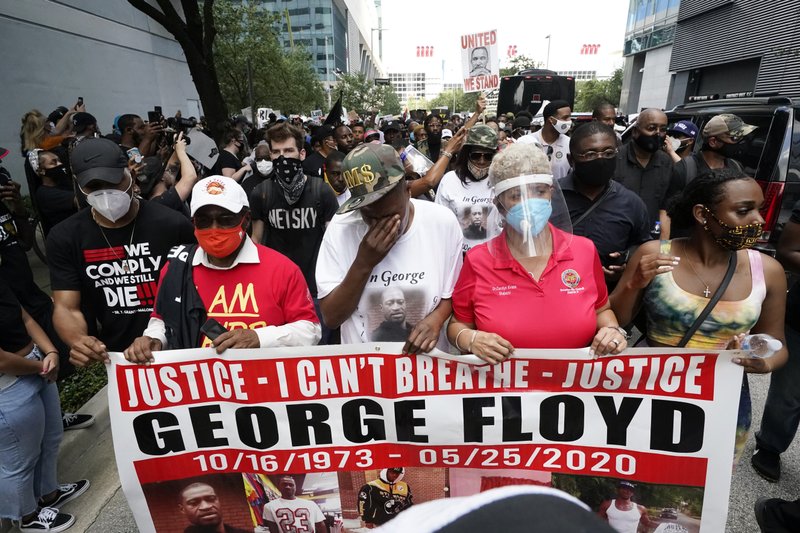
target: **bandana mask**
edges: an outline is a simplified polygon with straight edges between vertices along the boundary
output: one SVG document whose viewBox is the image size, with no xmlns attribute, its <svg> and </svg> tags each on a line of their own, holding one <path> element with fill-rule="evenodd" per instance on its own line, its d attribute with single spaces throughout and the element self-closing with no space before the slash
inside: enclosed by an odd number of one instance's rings
<svg viewBox="0 0 800 533">
<path fill-rule="evenodd" d="M 758 223 L 745 225 L 733 226 L 728 225 L 723 222 L 712 212 L 706 206 L 704 209 L 717 223 L 721 227 L 722 231 L 720 235 L 715 237 L 715 241 L 722 247 L 728 250 L 734 251 L 751 248 L 757 243 L 763 232 L 763 224 Z M 707 226 L 703 227 L 708 231 Z"/>
<path fill-rule="evenodd" d="M 468 169 L 473 176 L 478 180 L 482 180 L 488 175 L 489 167 L 488 165 L 482 168 L 477 166 L 469 160 L 467 164 Z"/>
<path fill-rule="evenodd" d="M 277 182 L 283 191 L 286 201 L 291 205 L 295 204 L 299 199 L 302 193 L 305 181 L 301 160 L 296 158 L 288 158 L 281 156 L 273 161 L 273 165 Z"/>
</svg>

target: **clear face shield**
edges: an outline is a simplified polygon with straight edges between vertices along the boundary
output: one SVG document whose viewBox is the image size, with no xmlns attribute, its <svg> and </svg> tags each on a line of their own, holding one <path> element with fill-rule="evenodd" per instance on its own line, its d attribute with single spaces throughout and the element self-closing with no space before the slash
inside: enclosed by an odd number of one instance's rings
<svg viewBox="0 0 800 533">
<path fill-rule="evenodd" d="M 542 256 L 548 256 L 554 251 L 554 245 L 558 248 L 569 246 L 572 238 L 572 225 L 567 206 L 560 188 L 550 174 L 528 174 L 500 181 L 494 187 L 494 201 L 499 215 L 502 219 L 503 233 L 512 256 L 519 258 Z M 554 233 L 558 234 L 554 241 Z M 551 229 L 557 228 L 556 232 Z"/>
</svg>

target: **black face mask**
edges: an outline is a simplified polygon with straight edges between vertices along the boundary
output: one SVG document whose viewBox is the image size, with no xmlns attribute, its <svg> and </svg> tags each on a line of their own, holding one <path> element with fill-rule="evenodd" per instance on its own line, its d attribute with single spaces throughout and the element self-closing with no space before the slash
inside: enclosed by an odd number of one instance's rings
<svg viewBox="0 0 800 533">
<path fill-rule="evenodd" d="M 44 175 L 54 181 L 59 182 L 68 178 L 67 172 L 65 167 L 63 165 L 47 169 L 44 170 Z"/>
<path fill-rule="evenodd" d="M 746 151 L 746 146 L 744 142 L 740 142 L 733 144 L 725 143 L 719 148 L 715 150 L 723 156 L 727 158 L 738 159 L 745 155 Z"/>
<path fill-rule="evenodd" d="M 634 142 L 643 150 L 650 153 L 654 153 L 661 149 L 665 140 L 665 136 L 657 135 L 647 135 L 640 133 L 639 136 L 634 138 Z"/>
<path fill-rule="evenodd" d="M 430 133 L 429 131 L 427 139 L 429 147 L 430 146 L 437 146 L 441 144 L 441 132 L 436 134 Z"/>
<path fill-rule="evenodd" d="M 576 180 L 588 186 L 606 186 L 615 174 L 617 160 L 616 157 L 606 159 L 602 157 L 591 161 L 581 162 L 574 160 L 574 169 L 573 173 Z"/>
</svg>

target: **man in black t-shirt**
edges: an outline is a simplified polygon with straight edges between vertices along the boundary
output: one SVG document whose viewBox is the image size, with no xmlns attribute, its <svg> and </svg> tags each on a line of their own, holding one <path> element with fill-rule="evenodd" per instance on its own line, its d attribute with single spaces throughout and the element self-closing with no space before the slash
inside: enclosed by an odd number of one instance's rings
<svg viewBox="0 0 800 533">
<path fill-rule="evenodd" d="M 221 175 L 232 178 L 239 182 L 246 173 L 247 167 L 241 164 L 240 157 L 243 152 L 246 142 L 244 135 L 241 131 L 232 128 L 226 131 L 223 137 L 223 145 L 216 163 L 212 169 L 210 175 Z"/>
<path fill-rule="evenodd" d="M 273 166 L 272 178 L 257 186 L 250 195 L 250 205 L 253 218 L 253 239 L 285 255 L 300 267 L 316 303 L 316 286 L 315 273 L 317 257 L 326 226 L 339 207 L 334 191 L 321 179 L 307 176 L 303 174 L 302 161 L 305 157 L 301 130 L 282 122 L 269 129 L 267 134 Z M 321 344 L 325 344 L 327 331 L 323 324 L 323 335 Z"/>
<path fill-rule="evenodd" d="M 53 318 L 56 330 L 70 348 L 70 361 L 77 366 L 85 366 L 95 361 L 108 360 L 107 351 L 123 351 L 146 329 L 153 306 L 159 272 L 173 246 L 194 241 L 192 224 L 182 214 L 155 203 L 132 199 L 132 178 L 127 168 L 127 158 L 112 141 L 105 139 L 86 139 L 75 147 L 71 156 L 72 168 L 79 186 L 91 208 L 82 210 L 53 228 L 47 239 L 47 254 L 55 307 Z M 95 320 L 87 320 L 84 310 L 95 315 L 99 331 L 95 337 Z"/>
<path fill-rule="evenodd" d="M 337 144 L 334 135 L 334 128 L 329 125 L 322 125 L 315 130 L 312 136 L 312 141 L 313 153 L 309 154 L 303 161 L 303 168 L 306 175 L 314 177 L 322 177 L 322 170 L 325 160 L 331 152 L 337 150 Z"/>
</svg>

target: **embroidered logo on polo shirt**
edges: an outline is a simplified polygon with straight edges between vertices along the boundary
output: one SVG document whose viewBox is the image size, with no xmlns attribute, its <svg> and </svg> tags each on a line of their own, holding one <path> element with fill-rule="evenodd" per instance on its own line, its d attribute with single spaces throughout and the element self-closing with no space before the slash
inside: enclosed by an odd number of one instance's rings
<svg viewBox="0 0 800 533">
<path fill-rule="evenodd" d="M 571 289 L 577 288 L 580 283 L 581 279 L 580 275 L 573 269 L 568 269 L 563 271 L 561 275 L 561 279 L 565 286 Z"/>
<path fill-rule="evenodd" d="M 577 271 L 573 269 L 567 269 L 561 273 L 561 279 L 566 288 L 560 289 L 560 292 L 570 295 L 574 295 L 582 292 L 587 288 L 584 286 L 580 286 L 581 278 Z"/>
<path fill-rule="evenodd" d="M 563 153 L 560 151 L 559 151 L 555 153 L 556 160 L 557 159 L 561 159 L 563 157 Z"/>
</svg>

